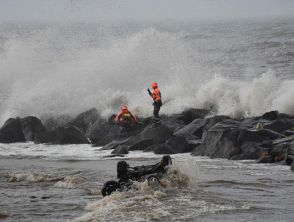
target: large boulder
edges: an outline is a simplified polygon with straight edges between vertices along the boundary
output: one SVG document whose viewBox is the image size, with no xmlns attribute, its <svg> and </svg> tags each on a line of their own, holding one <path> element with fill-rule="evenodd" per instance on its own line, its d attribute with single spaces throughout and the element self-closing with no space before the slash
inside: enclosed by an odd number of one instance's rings
<svg viewBox="0 0 294 222">
<path fill-rule="evenodd" d="M 185 123 L 183 124 L 188 124 L 192 122 L 195 119 L 202 119 L 206 117 L 209 113 L 209 111 L 204 109 L 197 109 L 191 108 L 182 112 L 178 119 L 183 121 Z"/>
<path fill-rule="evenodd" d="M 132 138 L 122 138 L 114 140 L 103 146 L 101 150 L 108 150 L 115 149 L 119 146 L 121 145 L 125 145 L 129 143 Z"/>
<path fill-rule="evenodd" d="M 86 137 L 88 137 L 92 144 L 95 144 L 95 146 L 102 146 L 106 144 L 112 140 L 119 137 L 120 130 L 118 126 L 114 124 L 103 121 L 98 121 L 89 127 L 89 128 L 86 133 Z"/>
<path fill-rule="evenodd" d="M 114 122 L 112 117 L 108 120 L 102 120 L 100 119 L 90 126 L 86 133 L 86 137 L 88 137 L 92 144 L 95 144 L 92 146 L 103 146 L 112 141 L 112 140 L 119 139 L 123 137 L 128 138 L 126 137 L 131 137 L 137 135 L 144 129 L 144 125 L 143 123 L 133 124 L 132 126 L 122 133 L 121 130 L 120 126 L 118 125 Z"/>
<path fill-rule="evenodd" d="M 0 131 L 0 143 L 8 143 L 21 142 L 25 142 L 26 140 L 22 130 L 21 122 L 20 118 L 15 118 L 17 119 L 11 118 L 7 120 L 1 128 Z"/>
<path fill-rule="evenodd" d="M 196 119 L 192 121 L 192 122 L 178 130 L 173 134 L 176 136 L 182 136 L 186 137 L 197 136 L 199 138 L 201 138 L 203 133 L 203 129 L 208 122 L 210 120 L 206 119 Z"/>
<path fill-rule="evenodd" d="M 68 125 L 69 126 L 75 126 L 79 128 L 85 134 L 89 127 L 99 120 L 100 118 L 100 116 L 98 110 L 95 108 L 93 108 L 80 114 L 69 122 Z"/>
<path fill-rule="evenodd" d="M 244 142 L 248 142 L 249 141 L 258 143 L 270 140 L 274 140 L 280 138 L 281 138 L 282 135 L 274 131 L 266 129 L 257 130 L 253 129 L 242 129 L 237 139 L 238 144 L 242 145 Z"/>
<path fill-rule="evenodd" d="M 293 129 L 294 125 L 294 121 L 292 120 L 287 119 L 284 119 L 280 120 L 276 120 L 268 124 L 264 125 L 263 126 L 264 129 L 269 129 L 276 132 L 281 133 L 283 133 L 288 130 Z"/>
<path fill-rule="evenodd" d="M 178 153 L 182 153 L 191 152 L 193 148 L 194 147 L 187 143 L 186 139 L 183 137 L 171 137 L 166 141 L 164 145 L 170 149 L 174 154 Z M 163 155 L 164 151 L 156 150 L 155 153 L 157 154 L 162 153 Z"/>
<path fill-rule="evenodd" d="M 252 129 L 256 129 L 263 128 L 263 125 L 270 124 L 271 122 L 271 121 L 264 119 L 259 118 L 261 117 L 249 117 L 251 118 L 246 118 L 242 120 L 241 119 L 240 126 L 241 128 Z"/>
<path fill-rule="evenodd" d="M 240 148 L 241 150 L 241 154 L 239 154 L 234 157 L 231 158 L 233 159 L 251 159 L 255 160 L 260 158 L 263 152 L 265 152 L 267 149 L 259 145 L 258 143 L 250 141 L 247 141 L 243 143 Z"/>
<path fill-rule="evenodd" d="M 203 129 L 203 131 L 205 131 L 209 129 L 218 123 L 223 122 L 229 121 L 232 120 L 230 117 L 223 115 L 217 115 L 219 116 L 214 116 L 206 119 L 209 121 L 207 123 Z M 236 120 L 233 120 L 234 122 L 235 125 Z"/>
<path fill-rule="evenodd" d="M 161 124 L 165 125 L 166 126 L 172 131 L 174 132 L 175 131 L 180 128 L 184 126 L 185 124 L 180 118 L 180 114 L 172 114 L 174 115 L 166 116 L 161 116 Z"/>
<path fill-rule="evenodd" d="M 34 141 L 35 135 L 46 131 L 46 130 L 41 121 L 41 120 L 36 117 L 32 116 L 30 116 L 20 119 L 21 126 L 23 134 L 27 142 L 28 141 Z"/>
<path fill-rule="evenodd" d="M 262 119 L 271 120 L 275 120 L 279 118 L 279 113 L 276 109 L 275 111 L 271 111 L 264 113 L 261 117 Z"/>
<path fill-rule="evenodd" d="M 281 113 L 280 113 L 277 111 L 270 111 L 265 113 L 260 117 L 263 119 L 269 120 L 272 121 L 280 119 L 294 119 L 294 116 L 289 114 Z"/>
<path fill-rule="evenodd" d="M 140 150 L 145 150 L 146 148 L 151 146 L 152 144 L 153 146 L 153 140 L 151 139 L 142 139 L 144 140 L 140 140 L 133 143 L 133 144 L 129 146 L 129 151 Z"/>
<path fill-rule="evenodd" d="M 266 148 L 261 145 L 279 138 L 283 135 L 268 129 L 261 129 L 259 130 L 240 127 L 240 122 L 236 120 L 228 119 L 224 119 L 207 130 L 204 134 L 202 140 L 202 144 L 195 148 L 192 155 L 205 155 L 214 158 L 242 159 L 255 159 L 259 158 L 261 152 L 263 152 Z"/>
<path fill-rule="evenodd" d="M 153 141 L 154 144 L 159 144 L 163 143 L 169 138 L 173 136 L 173 134 L 171 130 L 166 126 L 162 124 L 153 124 L 146 126 L 142 132 L 140 134 L 140 138 L 141 140 L 145 140 L 149 139 Z"/>
<path fill-rule="evenodd" d="M 114 140 L 116 140 L 120 138 L 120 136 L 118 134 L 112 133 L 111 132 L 109 133 L 105 136 L 103 137 L 99 140 L 93 144 L 93 141 L 91 141 L 93 147 L 99 147 L 104 146 L 113 141 Z"/>
<path fill-rule="evenodd" d="M 192 155 L 202 155 L 208 156 L 212 158 L 225 158 L 229 159 L 242 152 L 238 145 L 237 140 L 240 130 L 237 125 L 232 124 L 218 123 L 205 132 L 202 139 L 203 143 L 198 146 L 192 153 Z"/>
<path fill-rule="evenodd" d="M 147 152 L 145 151 L 153 152 L 156 154 L 173 154 L 182 153 L 191 152 L 193 148 L 193 146 L 192 146 L 185 141 L 187 140 L 183 137 L 172 137 L 165 141 L 165 143 L 161 144 L 155 144 L 150 146 L 143 151 Z"/>
<path fill-rule="evenodd" d="M 47 130 L 50 131 L 54 130 L 59 127 L 66 127 L 68 124 L 72 119 L 73 118 L 68 115 L 62 115 L 60 116 L 48 118 L 44 120 L 44 125 Z"/>
<path fill-rule="evenodd" d="M 285 159 L 287 162 L 287 156 L 292 157 L 290 156 L 294 156 L 294 137 L 293 135 L 285 138 L 275 140 L 272 142 L 272 146 L 270 152 L 270 154 L 275 161 L 278 162 Z M 288 165 L 290 164 L 289 162 Z"/>
<path fill-rule="evenodd" d="M 39 143 L 58 144 L 62 145 L 65 144 L 88 144 L 89 142 L 87 139 L 80 130 L 80 129 L 74 126 L 69 126 L 71 127 L 59 127 L 56 129 L 52 131 L 48 131 L 41 133 L 37 134 L 34 140 L 35 143 Z"/>
<path fill-rule="evenodd" d="M 116 155 L 124 154 L 128 154 L 129 152 L 128 146 L 124 145 L 120 145 L 114 149 L 111 153 L 112 154 L 118 154 Z"/>
</svg>

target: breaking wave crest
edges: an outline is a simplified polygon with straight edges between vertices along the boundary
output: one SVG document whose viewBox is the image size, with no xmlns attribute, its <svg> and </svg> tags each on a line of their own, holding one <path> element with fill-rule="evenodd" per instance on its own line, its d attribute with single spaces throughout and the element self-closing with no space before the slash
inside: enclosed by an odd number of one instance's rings
<svg viewBox="0 0 294 222">
<path fill-rule="evenodd" d="M 277 77 L 272 70 L 250 79 L 240 78 L 231 78 L 231 73 L 217 73 L 213 70 L 203 66 L 203 61 L 210 60 L 202 55 L 190 42 L 185 40 L 186 33 L 161 31 L 152 27 L 134 31 L 119 36 L 115 35 L 104 36 L 109 31 L 99 27 L 96 34 L 97 38 L 80 35 L 62 26 L 49 26 L 34 30 L 24 35 L 7 34 L 7 38 L 1 39 L 0 46 L 0 122 L 5 121 L 8 117 L 35 115 L 42 118 L 64 114 L 75 115 L 92 107 L 98 108 L 104 116 L 117 111 L 122 103 L 128 103 L 132 110 L 139 115 L 151 115 L 152 110 L 150 98 L 146 94 L 146 89 L 154 80 L 158 81 L 163 95 L 163 103 L 162 112 L 167 113 L 179 112 L 187 107 L 208 108 L 213 108 L 216 114 L 225 114 L 233 116 L 248 115 L 257 115 L 273 109 L 294 114 L 294 79 L 283 80 Z"/>
<path fill-rule="evenodd" d="M 52 182 L 59 181 L 64 179 L 64 177 L 60 176 L 53 176 L 45 174 L 36 173 L 30 172 L 0 172 L 0 176 L 5 177 L 7 178 L 7 182 L 18 182 L 22 181 L 31 182 Z"/>
</svg>

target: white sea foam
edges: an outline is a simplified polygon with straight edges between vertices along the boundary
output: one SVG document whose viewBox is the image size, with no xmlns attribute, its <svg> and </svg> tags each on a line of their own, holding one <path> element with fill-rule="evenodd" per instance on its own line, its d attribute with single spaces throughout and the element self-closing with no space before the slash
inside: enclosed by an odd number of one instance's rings
<svg viewBox="0 0 294 222">
<path fill-rule="evenodd" d="M 22 143 L 4 144 L 0 143 L 0 157 L 21 158 L 19 159 L 26 158 L 54 160 L 66 160 L 70 161 L 75 160 L 85 160 L 118 159 L 138 159 L 151 158 L 158 157 L 158 155 L 151 153 L 139 151 L 131 151 L 129 154 L 121 156 L 115 156 L 111 155 L 112 150 L 101 150 L 101 147 L 93 147 L 87 144 L 81 145 L 74 144 L 70 145 L 50 145 L 42 144 L 26 143 Z"/>
<path fill-rule="evenodd" d="M 31 182 L 49 182 L 60 181 L 64 179 L 64 177 L 60 176 L 55 176 L 49 175 L 42 173 L 27 172 L 23 171 L 24 172 L 6 172 L 2 173 L 1 171 L 1 176 L 3 176 L 7 178 L 7 182 L 11 182 L 9 183 L 16 182 L 24 181 Z"/>
<path fill-rule="evenodd" d="M 159 187 L 148 186 L 147 182 L 141 183 L 137 183 L 137 189 L 131 190 L 127 192 L 117 192 L 98 200 L 88 204 L 85 209 L 89 212 L 73 221 L 77 222 L 90 221 L 115 221 L 119 220 L 130 221 L 151 221 L 155 220 L 164 221 L 177 221 L 191 219 L 203 214 L 227 211 L 251 209 L 249 206 L 236 204 L 235 206 L 225 203 L 213 203 L 212 201 L 200 200 L 194 199 L 192 194 L 190 177 L 182 173 L 182 169 L 171 168 L 167 173 L 167 175 L 162 179 Z M 176 212 L 181 208 L 181 213 Z M 190 166 L 190 170 L 194 167 Z"/>
<path fill-rule="evenodd" d="M 294 80 L 283 80 L 275 76 L 273 69 L 249 79 L 237 78 L 229 78 L 230 74 L 219 71 L 215 76 L 215 70 L 204 69 L 202 55 L 184 38 L 190 33 L 160 31 L 154 28 L 147 28 L 118 36 L 108 36 L 99 43 L 100 39 L 95 39 L 93 44 L 84 40 L 82 36 L 69 35 L 64 27 L 47 26 L 49 27 L 34 30 L 25 37 L 12 35 L 2 42 L 2 52 L 0 56 L 0 118 L 2 123 L 9 117 L 32 115 L 44 118 L 52 115 L 69 114 L 75 115 L 92 107 L 96 107 L 106 116 L 118 110 L 122 102 L 126 102 L 136 114 L 145 115 L 151 115 L 152 109 L 150 98 L 146 94 L 146 90 L 154 80 L 159 82 L 165 104 L 162 108 L 162 113 L 172 113 L 180 111 L 187 107 L 207 108 L 213 106 L 217 114 L 227 114 L 232 116 L 247 115 L 258 115 L 273 109 L 294 114 Z M 108 32 L 101 28 L 101 35 Z"/>
</svg>

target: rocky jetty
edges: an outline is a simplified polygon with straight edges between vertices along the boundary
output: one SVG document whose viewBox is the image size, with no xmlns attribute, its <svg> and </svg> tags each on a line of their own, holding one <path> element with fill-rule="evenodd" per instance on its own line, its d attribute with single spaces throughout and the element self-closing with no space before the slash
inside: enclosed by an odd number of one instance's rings
<svg viewBox="0 0 294 222">
<path fill-rule="evenodd" d="M 234 119 L 227 116 L 212 116 L 208 110 L 198 109 L 188 109 L 181 113 L 170 115 L 171 116 L 162 115 L 159 123 L 150 118 L 140 118 L 140 123 L 122 135 L 119 128 L 114 121 L 114 115 L 107 119 L 102 118 L 98 110 L 94 108 L 80 114 L 76 117 L 72 118 L 65 116 L 52 119 L 46 120 L 44 126 L 38 118 L 30 116 L 23 118 L 8 119 L 4 124 L 0 130 L 0 143 L 7 143 L 33 141 L 36 143 L 59 144 L 82 144 L 90 143 L 94 146 L 98 146 L 105 150 L 113 150 L 112 153 L 116 155 L 125 154 L 130 151 L 139 150 L 146 152 L 153 152 L 157 154 L 163 154 L 190 153 L 197 156 L 207 156 L 211 158 L 224 158 L 237 160 L 246 159 L 253 159 L 260 163 L 269 163 L 278 162 L 290 165 L 294 168 L 294 116 L 273 111 L 264 114 L 260 116 L 238 119 Z"/>
</svg>

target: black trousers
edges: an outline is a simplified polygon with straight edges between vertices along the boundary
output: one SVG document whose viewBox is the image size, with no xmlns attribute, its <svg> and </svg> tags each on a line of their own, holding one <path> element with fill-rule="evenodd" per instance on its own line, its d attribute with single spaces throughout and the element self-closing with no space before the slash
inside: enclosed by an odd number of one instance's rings
<svg viewBox="0 0 294 222">
<path fill-rule="evenodd" d="M 154 107 L 153 114 L 155 118 L 159 118 L 159 112 L 162 105 L 162 104 L 161 100 L 160 102 L 154 102 L 153 105 Z"/>
</svg>

